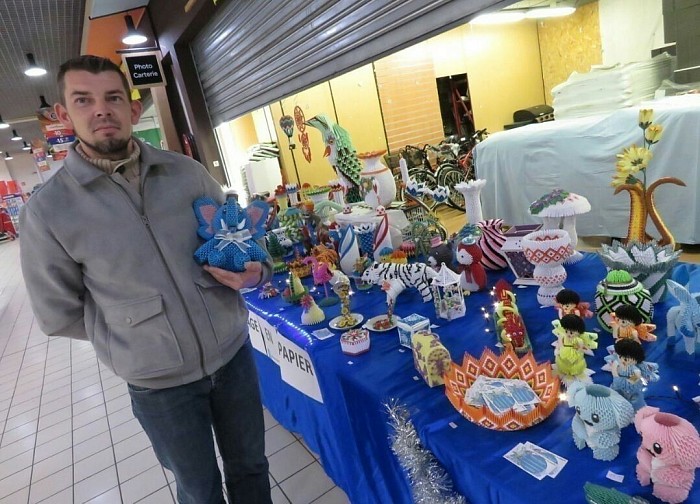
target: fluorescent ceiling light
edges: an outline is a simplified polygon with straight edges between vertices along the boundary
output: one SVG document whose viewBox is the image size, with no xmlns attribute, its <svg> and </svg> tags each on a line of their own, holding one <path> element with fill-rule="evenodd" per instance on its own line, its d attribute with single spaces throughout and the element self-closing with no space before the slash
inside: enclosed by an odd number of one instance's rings
<svg viewBox="0 0 700 504">
<path fill-rule="evenodd" d="M 22 137 L 17 133 L 16 129 L 13 129 L 12 131 L 13 135 L 11 139 L 11 140 L 16 141 L 21 141 L 22 139 Z"/>
<path fill-rule="evenodd" d="M 26 55 L 29 66 L 24 72 L 26 76 L 35 77 L 44 75 L 48 72 L 45 69 L 37 65 L 37 64 L 32 53 L 27 53 Z"/>
<path fill-rule="evenodd" d="M 133 19 L 128 13 L 125 17 L 125 21 L 127 28 L 127 32 L 126 36 L 122 40 L 122 42 L 127 45 L 136 45 L 141 44 L 147 41 L 147 38 L 136 30 Z"/>
<path fill-rule="evenodd" d="M 526 11 L 525 16 L 528 18 L 534 18 L 538 19 L 558 17 L 562 17 L 567 16 L 574 13 L 576 9 L 575 7 L 567 6 L 560 7 L 538 8 Z"/>
<path fill-rule="evenodd" d="M 503 24 L 519 22 L 525 18 L 525 13 L 522 11 L 502 11 L 480 15 L 470 21 L 473 24 Z"/>
<path fill-rule="evenodd" d="M 0 129 L 6 129 L 10 127 L 10 125 L 3 120 L 1 114 L 0 117 Z"/>
<path fill-rule="evenodd" d="M 29 151 L 31 148 L 29 144 L 28 145 L 26 141 L 23 142 L 24 146 L 23 145 L 22 150 L 27 151 Z"/>
<path fill-rule="evenodd" d="M 5 160 L 11 160 L 14 158 L 9 154 L 10 153 L 6 151 L 5 154 Z"/>
</svg>

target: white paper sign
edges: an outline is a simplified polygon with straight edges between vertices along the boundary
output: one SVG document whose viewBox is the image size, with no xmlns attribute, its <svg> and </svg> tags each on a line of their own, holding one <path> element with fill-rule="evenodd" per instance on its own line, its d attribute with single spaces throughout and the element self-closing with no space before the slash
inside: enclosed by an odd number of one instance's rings
<svg viewBox="0 0 700 504">
<path fill-rule="evenodd" d="M 297 345 L 279 334 L 277 340 L 278 340 L 280 359 L 281 376 L 284 381 L 306 395 L 323 404 L 323 401 L 315 369 L 308 353 Z"/>
<path fill-rule="evenodd" d="M 267 354 L 277 365 L 280 365 L 280 353 L 278 341 L 281 337 L 278 333 L 276 328 L 271 325 L 267 320 L 259 316 L 258 317 L 258 323 L 261 328 L 266 348 Z"/>
<path fill-rule="evenodd" d="M 263 354 L 267 354 L 262 329 L 258 321 L 258 317 L 252 312 L 249 312 L 248 327 L 249 325 L 249 334 L 251 343 L 254 348 Z"/>
<path fill-rule="evenodd" d="M 249 310 L 249 317 L 248 321 L 250 338 L 253 347 L 273 360 L 279 366 L 279 351 L 277 341 L 278 336 L 276 329 L 263 318 Z"/>
</svg>

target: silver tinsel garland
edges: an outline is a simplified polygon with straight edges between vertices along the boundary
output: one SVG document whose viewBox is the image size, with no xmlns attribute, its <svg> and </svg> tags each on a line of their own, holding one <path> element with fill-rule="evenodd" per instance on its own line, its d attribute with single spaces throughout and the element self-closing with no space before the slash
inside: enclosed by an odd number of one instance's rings
<svg viewBox="0 0 700 504">
<path fill-rule="evenodd" d="M 455 493 L 452 489 L 452 480 L 430 451 L 424 448 L 412 423 L 407 409 L 392 399 L 388 404 L 384 404 L 390 419 L 389 425 L 394 429 L 389 438 L 392 450 L 402 467 L 407 473 L 411 486 L 413 502 L 417 504 L 466 504 L 465 498 Z"/>
</svg>

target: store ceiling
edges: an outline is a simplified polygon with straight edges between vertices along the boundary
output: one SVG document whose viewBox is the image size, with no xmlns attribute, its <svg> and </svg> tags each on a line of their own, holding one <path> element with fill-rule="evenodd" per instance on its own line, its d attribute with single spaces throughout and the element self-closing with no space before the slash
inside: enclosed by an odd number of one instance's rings
<svg viewBox="0 0 700 504">
<path fill-rule="evenodd" d="M 0 5 L 0 89 L 0 114 L 5 121 L 10 123 L 11 129 L 0 130 L 0 152 L 21 153 L 22 142 L 11 141 L 13 128 L 28 142 L 36 138 L 43 138 L 35 116 L 39 103 L 39 96 L 43 94 L 50 103 L 57 101 L 56 75 L 58 67 L 63 61 L 80 54 L 86 16 L 93 19 L 145 6 L 149 0 L 1 0 Z M 29 78 L 23 73 L 27 65 L 26 56 L 28 52 L 33 53 L 38 64 L 47 69 L 47 74 L 41 77 Z M 517 5 L 528 7 L 545 3 L 549 4 L 551 0 L 525 0 Z M 594 0 L 576 0 L 576 4 L 580 5 Z"/>
<path fill-rule="evenodd" d="M 12 127 L 0 131 L 0 153 L 9 152 L 14 155 L 21 152 L 22 143 L 10 140 L 14 128 L 28 143 L 33 139 L 43 137 L 36 118 L 36 111 L 40 102 L 39 96 L 44 95 L 49 103 L 57 102 L 56 74 L 61 63 L 80 54 L 86 11 L 92 17 L 103 16 L 147 5 L 148 0 L 1 0 L 0 8 L 0 115 Z M 29 52 L 33 53 L 38 64 L 48 70 L 46 75 L 39 77 L 27 77 L 23 73 L 28 64 L 25 55 Z"/>
</svg>

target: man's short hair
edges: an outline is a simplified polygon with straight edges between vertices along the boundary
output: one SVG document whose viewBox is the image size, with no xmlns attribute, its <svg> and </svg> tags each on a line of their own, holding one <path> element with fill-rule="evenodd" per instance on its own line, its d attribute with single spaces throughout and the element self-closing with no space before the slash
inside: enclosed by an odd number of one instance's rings
<svg viewBox="0 0 700 504">
<path fill-rule="evenodd" d="M 65 104 L 65 74 L 69 71 L 86 71 L 95 74 L 109 71 L 113 71 L 119 74 L 124 87 L 125 92 L 129 101 L 131 101 L 131 94 L 128 82 L 120 67 L 109 59 L 92 55 L 84 55 L 71 59 L 65 62 L 60 66 L 57 79 L 61 103 Z"/>
</svg>

